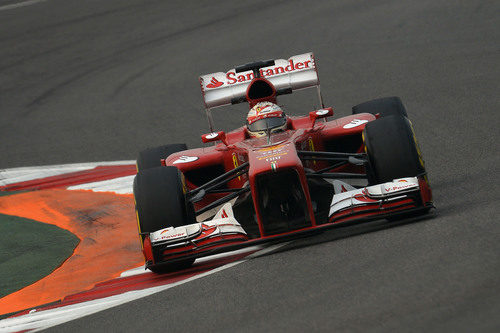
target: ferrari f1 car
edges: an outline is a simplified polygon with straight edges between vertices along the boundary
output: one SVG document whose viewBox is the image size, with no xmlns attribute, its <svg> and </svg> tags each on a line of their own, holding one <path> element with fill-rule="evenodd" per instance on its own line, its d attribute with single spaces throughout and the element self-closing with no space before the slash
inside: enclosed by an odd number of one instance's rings
<svg viewBox="0 0 500 333">
<path fill-rule="evenodd" d="M 333 119 L 333 108 L 323 106 L 315 58 L 311 52 L 289 58 L 249 63 L 230 70 L 201 76 L 200 82 L 210 129 L 210 133 L 202 135 L 202 141 L 214 145 L 190 150 L 183 144 L 172 144 L 140 151 L 137 163 L 138 172 L 134 181 L 134 192 L 139 233 L 147 268 L 155 272 L 192 265 L 196 258 L 266 242 L 276 241 L 337 226 L 377 219 L 396 219 L 404 216 L 427 213 L 432 206 L 432 196 L 422 156 L 404 106 L 398 97 L 380 98 L 354 106 L 350 116 Z M 211 113 L 215 107 L 247 102 L 252 110 L 261 103 L 277 104 L 277 97 L 305 88 L 317 88 L 320 107 L 301 117 L 285 117 L 278 131 L 273 130 L 272 117 L 261 116 L 263 126 L 254 130 L 260 131 L 260 135 L 251 135 L 251 123 L 230 132 L 215 131 Z"/>
</svg>

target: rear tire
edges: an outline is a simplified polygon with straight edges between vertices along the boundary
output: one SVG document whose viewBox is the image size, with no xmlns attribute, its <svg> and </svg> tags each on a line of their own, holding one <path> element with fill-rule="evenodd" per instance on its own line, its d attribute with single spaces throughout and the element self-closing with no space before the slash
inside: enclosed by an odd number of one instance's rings
<svg viewBox="0 0 500 333">
<path fill-rule="evenodd" d="M 368 153 L 369 163 L 367 170 L 368 178 L 370 184 L 375 184 L 389 182 L 396 178 L 413 177 L 425 173 L 425 165 L 414 134 L 411 123 L 406 117 L 398 116 L 387 116 L 368 123 L 363 132 L 363 138 L 367 155 Z"/>
<path fill-rule="evenodd" d="M 385 97 L 365 102 L 352 107 L 352 114 L 369 113 L 375 115 L 380 113 L 380 117 L 384 117 L 396 115 L 399 116 L 408 117 L 407 112 L 404 105 L 399 97 Z"/>
<path fill-rule="evenodd" d="M 186 144 L 172 144 L 156 147 L 146 149 L 140 152 L 137 161 L 137 168 L 138 172 L 144 170 L 156 167 L 162 167 L 161 160 L 166 158 L 170 155 L 174 153 L 182 151 L 187 150 Z"/>
</svg>

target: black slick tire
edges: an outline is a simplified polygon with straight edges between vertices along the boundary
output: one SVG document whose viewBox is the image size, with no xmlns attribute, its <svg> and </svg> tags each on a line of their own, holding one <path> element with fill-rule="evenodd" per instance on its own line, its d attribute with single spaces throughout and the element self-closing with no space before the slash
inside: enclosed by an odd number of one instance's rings
<svg viewBox="0 0 500 333">
<path fill-rule="evenodd" d="M 142 170 L 135 176 L 133 187 L 135 200 L 136 204 L 137 218 L 139 233 L 147 233 L 152 232 L 169 227 L 177 227 L 189 224 L 196 223 L 193 212 L 194 210 L 192 203 L 186 200 L 182 173 L 175 167 L 171 166 L 163 167 L 164 166 Z M 154 272 L 160 273 L 190 266 L 195 261 L 190 259 L 185 261 L 171 265 L 167 264 L 155 265 L 148 267 Z M 142 241 L 144 236 L 141 235 Z"/>
<path fill-rule="evenodd" d="M 177 271 L 191 267 L 195 260 L 196 259 L 187 259 L 179 262 L 173 263 L 163 263 L 149 266 L 148 268 L 153 272 L 159 274 L 163 274 Z"/>
<path fill-rule="evenodd" d="M 152 168 L 161 166 L 161 159 L 165 159 L 170 155 L 174 153 L 182 151 L 187 150 L 186 144 L 170 144 L 168 145 L 160 146 L 146 149 L 140 152 L 137 161 L 137 168 L 138 172 L 144 170 Z"/>
<path fill-rule="evenodd" d="M 384 117 L 397 115 L 401 116 L 408 117 L 406 109 L 399 97 L 385 97 L 382 98 L 371 100 L 357 105 L 352 108 L 352 114 L 369 113 L 375 115 L 380 113 L 380 117 Z"/>
<path fill-rule="evenodd" d="M 369 159 L 369 164 L 367 168 L 368 179 L 370 184 L 375 184 L 389 182 L 394 179 L 406 177 L 413 177 L 425 173 L 425 165 L 416 140 L 411 123 L 406 117 L 398 116 L 387 116 L 368 123 L 363 132 L 363 138 L 367 155 Z"/>
</svg>

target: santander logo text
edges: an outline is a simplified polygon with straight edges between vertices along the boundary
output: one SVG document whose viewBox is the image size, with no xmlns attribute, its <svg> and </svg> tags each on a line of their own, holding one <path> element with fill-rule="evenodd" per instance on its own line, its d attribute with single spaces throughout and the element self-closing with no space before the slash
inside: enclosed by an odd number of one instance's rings
<svg viewBox="0 0 500 333">
<path fill-rule="evenodd" d="M 280 65 L 277 65 L 265 68 L 259 70 L 261 77 L 267 77 L 281 75 L 297 71 L 315 69 L 314 60 L 310 59 L 304 59 L 300 61 L 296 59 L 290 59 L 287 61 L 281 61 Z M 230 71 L 225 74 L 225 82 L 220 82 L 224 80 L 222 80 L 222 76 L 218 76 L 218 79 L 214 76 L 211 77 L 210 81 L 206 84 L 205 88 L 213 89 L 218 88 L 225 84 L 230 85 L 242 83 L 250 81 L 254 78 L 253 72 L 241 73 L 235 73 L 235 71 Z"/>
<path fill-rule="evenodd" d="M 290 59 L 287 66 L 278 66 L 272 67 L 265 69 L 260 69 L 260 76 L 267 77 L 275 75 L 283 74 L 287 72 L 292 72 L 298 70 L 304 69 L 311 68 L 312 61 L 308 60 L 303 62 L 298 62 L 294 63 L 293 59 Z M 244 82 L 249 81 L 253 79 L 253 73 L 249 73 L 245 75 L 238 75 L 234 72 L 229 72 L 226 74 L 227 84 L 232 84 Z"/>
</svg>

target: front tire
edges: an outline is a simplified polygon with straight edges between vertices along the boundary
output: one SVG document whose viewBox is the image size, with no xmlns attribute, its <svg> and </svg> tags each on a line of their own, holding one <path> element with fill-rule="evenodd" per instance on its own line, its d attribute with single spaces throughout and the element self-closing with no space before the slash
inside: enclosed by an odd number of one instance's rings
<svg viewBox="0 0 500 333">
<path fill-rule="evenodd" d="M 141 239 L 141 243 L 144 239 L 144 233 L 150 233 L 168 227 L 177 227 L 189 224 L 196 223 L 194 215 L 194 209 L 192 203 L 186 200 L 185 194 L 186 190 L 184 185 L 182 173 L 175 167 L 172 166 L 152 168 L 140 171 L 136 176 L 134 180 L 134 196 L 136 204 L 137 219 L 139 232 Z M 178 269 L 188 267 L 195 261 L 191 259 L 175 264 L 148 265 L 152 272 L 161 273 Z"/>
<path fill-rule="evenodd" d="M 398 116 L 387 116 L 368 123 L 363 132 L 363 138 L 366 152 L 369 159 L 369 164 L 367 168 L 368 179 L 370 184 L 375 184 L 389 182 L 396 178 L 412 177 L 426 173 L 424 162 L 414 134 L 411 123 L 406 117 Z"/>
<path fill-rule="evenodd" d="M 188 259 L 175 263 L 166 263 L 151 265 L 147 267 L 154 273 L 158 274 L 162 274 L 177 271 L 191 267 L 195 260 L 196 259 Z"/>
</svg>

